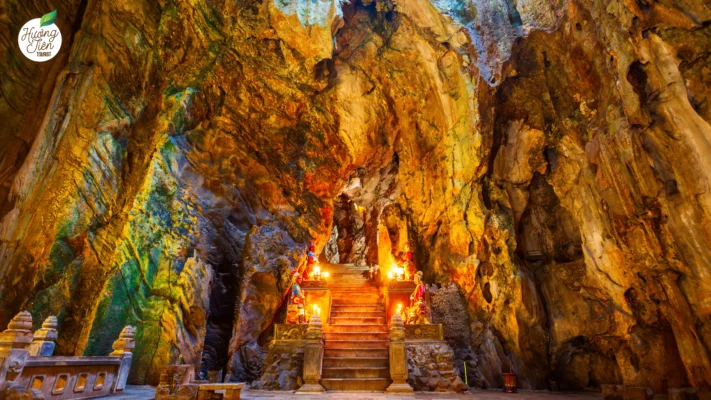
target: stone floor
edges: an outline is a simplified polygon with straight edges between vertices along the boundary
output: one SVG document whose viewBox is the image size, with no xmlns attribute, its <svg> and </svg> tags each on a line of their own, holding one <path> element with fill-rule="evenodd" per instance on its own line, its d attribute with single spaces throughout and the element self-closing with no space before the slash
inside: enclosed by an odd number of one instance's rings
<svg viewBox="0 0 711 400">
<path fill-rule="evenodd" d="M 506 394 L 498 391 L 479 391 L 471 393 L 461 394 L 441 394 L 420 392 L 413 396 L 397 395 L 387 395 L 380 393 L 360 393 L 356 392 L 350 393 L 345 392 L 335 393 L 329 393 L 322 395 L 298 395 L 287 392 L 280 393 L 252 391 L 244 392 L 242 399 L 264 399 L 283 400 L 296 398 L 305 400 L 332 399 L 375 400 L 381 399 L 388 400 L 414 399 L 421 400 L 497 400 L 513 399 L 522 400 L 549 400 L 558 399 L 601 400 L 600 394 L 590 393 L 558 393 L 554 394 L 547 392 L 527 392 L 512 394 Z"/>
<path fill-rule="evenodd" d="M 374 393 L 352 392 L 328 393 L 321 395 L 298 395 L 291 392 L 272 392 L 244 390 L 240 399 L 261 399 L 284 400 L 290 399 L 307 400 L 336 399 L 371 400 L 398 400 L 402 399 L 431 400 L 504 400 L 512 399 L 519 400 L 563 400 L 567 399 L 588 400 L 600 400 L 602 396 L 598 393 L 552 393 L 543 391 L 529 392 L 524 392 L 513 394 L 506 394 L 499 391 L 479 391 L 463 394 L 451 394 L 417 393 L 413 396 L 389 395 Z M 112 396 L 112 400 L 147 400 L 152 399 L 155 392 L 155 387 L 147 386 L 128 386 L 125 396 Z"/>
</svg>

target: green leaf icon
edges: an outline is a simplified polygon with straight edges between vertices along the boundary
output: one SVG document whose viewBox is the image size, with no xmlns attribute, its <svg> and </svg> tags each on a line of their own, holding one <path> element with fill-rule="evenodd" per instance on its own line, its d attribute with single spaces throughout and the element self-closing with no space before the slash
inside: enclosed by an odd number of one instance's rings
<svg viewBox="0 0 711 400">
<path fill-rule="evenodd" d="M 48 26 L 54 24 L 57 14 L 57 10 L 55 10 L 42 16 L 40 20 L 40 27 Z"/>
</svg>

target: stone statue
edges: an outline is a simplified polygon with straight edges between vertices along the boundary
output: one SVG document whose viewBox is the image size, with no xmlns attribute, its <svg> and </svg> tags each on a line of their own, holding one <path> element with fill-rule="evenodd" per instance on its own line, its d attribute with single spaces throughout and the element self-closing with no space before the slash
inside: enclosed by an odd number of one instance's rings
<svg viewBox="0 0 711 400">
<path fill-rule="evenodd" d="M 310 242 L 309 247 L 307 253 L 307 265 L 303 278 L 304 279 L 308 280 L 310 275 L 313 271 L 313 267 L 317 262 L 317 257 L 315 254 L 315 246 L 313 242 Z"/>
<path fill-rule="evenodd" d="M 296 268 L 293 272 L 294 279 L 289 300 L 287 315 L 287 323 L 305 323 L 305 314 L 304 309 L 305 297 L 300 285 L 302 279 Z"/>
<path fill-rule="evenodd" d="M 426 288 L 423 281 L 423 274 L 421 271 L 417 271 L 414 275 L 414 280 L 416 287 L 413 293 L 410 297 L 410 306 L 407 311 L 407 324 L 429 324 L 429 312 L 426 301 Z"/>
<path fill-rule="evenodd" d="M 413 261 L 413 253 L 409 251 L 405 254 L 401 252 L 401 265 L 404 270 L 405 275 L 405 279 L 408 280 L 414 279 L 415 275 L 417 271 L 416 267 Z"/>
</svg>

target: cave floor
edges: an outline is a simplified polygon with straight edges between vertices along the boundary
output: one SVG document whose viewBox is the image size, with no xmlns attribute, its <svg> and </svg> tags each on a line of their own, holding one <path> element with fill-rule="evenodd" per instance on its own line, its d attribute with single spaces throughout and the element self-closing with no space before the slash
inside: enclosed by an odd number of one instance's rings
<svg viewBox="0 0 711 400">
<path fill-rule="evenodd" d="M 524 400 L 569 399 L 590 400 L 594 399 L 599 400 L 602 395 L 593 392 L 573 393 L 558 392 L 554 393 L 542 391 L 526 391 L 514 394 L 505 394 L 498 390 L 494 391 L 475 391 L 470 393 L 458 394 L 417 393 L 413 396 L 401 395 L 387 395 L 380 393 L 348 392 L 334 392 L 317 395 L 298 395 L 291 392 L 274 392 L 243 390 L 240 399 L 264 399 L 283 400 L 297 398 L 301 400 L 320 399 L 343 399 L 366 400 L 386 399 L 391 400 L 407 399 L 432 400 L 467 399 L 496 400 L 513 399 Z M 112 396 L 112 400 L 148 400 L 154 398 L 155 387 L 149 386 L 128 386 L 125 396 Z"/>
<path fill-rule="evenodd" d="M 283 400 L 296 398 L 306 400 L 315 399 L 343 399 L 366 400 L 386 399 L 391 400 L 409 399 L 428 400 L 473 399 L 492 400 L 507 399 L 530 400 L 561 399 L 599 400 L 601 397 L 599 393 L 567 393 L 531 392 L 524 392 L 512 394 L 506 394 L 498 390 L 494 391 L 479 391 L 461 394 L 445 393 L 441 394 L 437 393 L 418 392 L 413 395 L 387 395 L 383 393 L 333 392 L 320 395 L 297 395 L 290 392 L 273 392 L 251 391 L 243 392 L 242 399 L 266 399 Z"/>
</svg>

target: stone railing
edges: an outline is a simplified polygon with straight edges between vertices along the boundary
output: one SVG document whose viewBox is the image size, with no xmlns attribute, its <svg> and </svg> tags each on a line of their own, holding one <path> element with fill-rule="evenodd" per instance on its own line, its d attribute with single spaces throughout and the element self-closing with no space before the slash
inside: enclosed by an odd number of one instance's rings
<svg viewBox="0 0 711 400">
<path fill-rule="evenodd" d="M 123 393 L 131 363 L 135 329 L 129 325 L 124 328 L 113 345 L 113 352 L 107 357 L 56 357 L 52 355 L 57 334 L 57 321 L 55 317 L 48 317 L 41 328 L 32 334 L 32 317 L 28 312 L 24 311 L 14 317 L 7 329 L 0 334 L 0 400 L 9 399 L 70 399 L 91 398 Z"/>
</svg>

